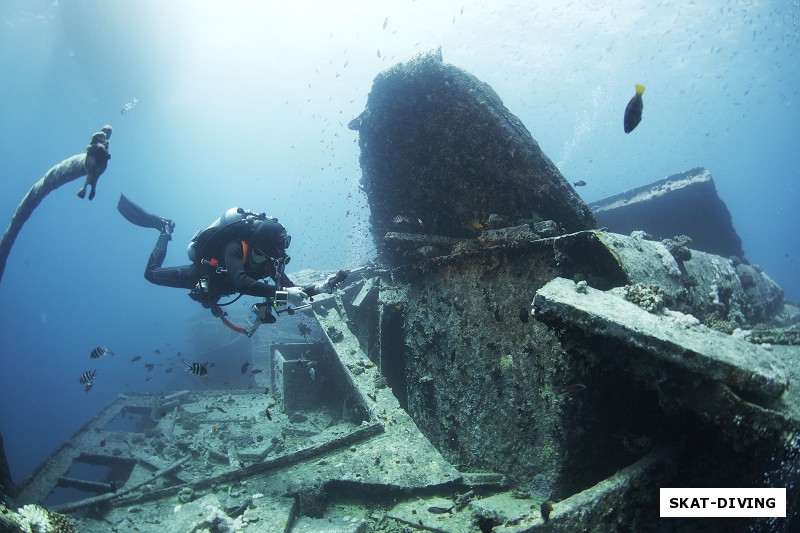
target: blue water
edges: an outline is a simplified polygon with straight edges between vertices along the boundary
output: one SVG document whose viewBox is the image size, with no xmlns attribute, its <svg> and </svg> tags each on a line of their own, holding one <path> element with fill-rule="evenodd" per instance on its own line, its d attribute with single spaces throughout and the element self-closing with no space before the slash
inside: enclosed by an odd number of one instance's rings
<svg viewBox="0 0 800 533">
<path fill-rule="evenodd" d="M 570 181 L 585 180 L 582 197 L 589 202 L 699 166 L 708 167 L 741 235 L 748 260 L 761 265 L 793 301 L 800 301 L 800 187 L 800 39 L 798 2 L 720 1 L 673 2 L 617 1 L 602 9 L 596 1 L 542 1 L 252 2 L 3 0 L 0 7 L 0 210 L 8 220 L 31 185 L 58 161 L 84 151 L 89 138 L 105 124 L 113 125 L 112 158 L 93 202 L 76 198 L 77 181 L 51 193 L 28 221 L 12 251 L 0 287 L 1 331 L 0 424 L 14 477 L 19 482 L 61 442 L 120 393 L 171 390 L 195 385 L 175 363 L 178 350 L 188 357 L 205 358 L 193 328 L 200 322 L 207 349 L 230 343 L 230 335 L 182 291 L 148 285 L 141 273 L 158 232 L 130 225 L 114 209 L 121 191 L 153 212 L 175 219 L 178 226 L 165 264 L 184 264 L 187 240 L 233 205 L 277 215 L 293 235 L 290 270 L 350 268 L 371 258 L 365 197 L 359 192 L 358 136 L 345 125 L 362 111 L 373 79 L 380 71 L 423 50 L 441 45 L 444 59 L 489 83 Z M 643 123 L 630 135 L 623 134 L 622 113 L 638 82 L 646 86 Z M 87 395 L 77 381 L 82 372 L 97 368 L 95 386 Z M 109 346 L 117 355 L 93 362 L 87 354 L 97 345 Z M 140 103 L 124 116 L 120 107 L 136 96 Z M 243 319 L 248 301 L 231 311 Z M 142 366 L 147 360 L 160 365 L 150 373 Z"/>
</svg>

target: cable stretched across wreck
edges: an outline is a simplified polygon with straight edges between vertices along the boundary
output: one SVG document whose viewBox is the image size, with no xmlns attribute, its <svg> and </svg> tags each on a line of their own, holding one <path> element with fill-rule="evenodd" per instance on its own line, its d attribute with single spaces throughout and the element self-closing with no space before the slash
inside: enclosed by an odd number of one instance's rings
<svg viewBox="0 0 800 533">
<path fill-rule="evenodd" d="M 86 180 L 77 194 L 82 199 L 85 195 L 87 187 L 90 187 L 89 200 L 93 199 L 97 182 L 99 178 L 105 170 L 111 156 L 108 148 L 112 130 L 111 126 L 106 125 L 98 132 L 93 135 L 84 155 L 78 154 L 68 158 L 51 168 L 38 182 L 33 185 L 18 207 L 3 235 L 0 245 L 0 281 L 1 281 L 11 249 L 22 227 L 45 196 L 55 189 L 67 183 L 86 175 Z"/>
</svg>

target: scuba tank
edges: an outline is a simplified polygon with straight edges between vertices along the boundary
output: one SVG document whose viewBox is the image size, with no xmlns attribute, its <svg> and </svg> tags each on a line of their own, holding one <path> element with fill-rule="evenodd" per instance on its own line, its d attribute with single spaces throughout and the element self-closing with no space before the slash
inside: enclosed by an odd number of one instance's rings
<svg viewBox="0 0 800 533">
<path fill-rule="evenodd" d="M 223 243 L 233 240 L 247 240 L 253 229 L 264 220 L 272 220 L 277 222 L 277 218 L 268 216 L 264 213 L 257 214 L 251 211 L 240 208 L 231 208 L 204 230 L 199 230 L 190 241 L 187 248 L 187 255 L 193 264 L 200 264 L 204 261 L 219 253 Z"/>
</svg>

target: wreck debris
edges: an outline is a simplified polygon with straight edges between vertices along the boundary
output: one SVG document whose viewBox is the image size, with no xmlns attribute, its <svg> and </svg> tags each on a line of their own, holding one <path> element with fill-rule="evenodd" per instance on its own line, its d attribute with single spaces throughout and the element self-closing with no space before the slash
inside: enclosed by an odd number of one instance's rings
<svg viewBox="0 0 800 533">
<path fill-rule="evenodd" d="M 361 150 L 362 184 L 370 202 L 372 229 L 379 250 L 384 250 L 383 237 L 387 232 L 397 230 L 394 220 L 400 212 L 409 220 L 422 222 L 418 229 L 423 233 L 443 237 L 473 237 L 490 221 L 505 220 L 504 226 L 550 220 L 558 222 L 568 232 L 595 227 L 591 212 L 539 146 L 518 118 L 511 114 L 491 87 L 461 69 L 443 62 L 440 49 L 422 54 L 382 72 L 375 78 L 364 112 L 348 126 L 358 131 Z"/>
<path fill-rule="evenodd" d="M 435 315 L 445 309 L 454 313 L 459 307 L 465 313 L 474 311 L 476 320 L 486 316 L 484 305 L 487 301 L 501 301 L 493 282 L 505 287 L 518 276 L 528 284 L 534 279 L 525 268 L 547 279 L 555 266 L 554 256 L 573 257 L 581 250 L 583 254 L 599 256 L 592 250 L 602 250 L 601 241 L 596 238 L 595 232 L 583 232 L 575 235 L 535 240 L 525 244 L 512 239 L 500 240 L 491 247 L 444 257 L 437 257 L 426 260 L 427 273 L 420 279 L 415 274 L 404 277 L 421 282 L 423 289 L 429 287 L 425 275 L 437 280 L 441 291 L 441 275 L 451 276 L 445 285 L 454 289 L 450 300 L 437 304 L 438 295 L 429 290 L 423 291 L 425 300 L 419 304 L 410 285 L 402 288 L 400 280 L 390 284 L 388 271 L 378 270 L 342 288 L 338 297 L 320 296 L 315 303 L 314 316 L 321 336 L 332 335 L 324 344 L 333 352 L 323 355 L 312 351 L 310 356 L 303 355 L 312 349 L 305 345 L 280 344 L 271 349 L 268 363 L 264 365 L 271 390 L 279 399 L 273 407 L 277 421 L 265 427 L 283 426 L 288 440 L 255 439 L 251 433 L 259 429 L 246 428 L 252 446 L 246 450 L 241 440 L 224 441 L 224 447 L 217 448 L 208 444 L 209 440 L 200 440 L 194 445 L 189 435 L 197 435 L 199 439 L 208 439 L 210 423 L 222 423 L 223 418 L 248 420 L 253 415 L 242 412 L 244 406 L 252 404 L 252 414 L 263 408 L 266 403 L 261 390 L 251 394 L 217 393 L 210 391 L 199 393 L 185 393 L 176 397 L 181 401 L 173 415 L 159 420 L 153 438 L 163 438 L 165 428 L 169 426 L 178 446 L 186 446 L 187 457 L 200 457 L 197 461 L 189 460 L 181 466 L 180 480 L 166 480 L 166 484 L 144 491 L 126 491 L 123 496 L 98 501 L 106 504 L 112 523 L 122 523 L 118 517 L 147 502 L 164 507 L 171 497 L 181 505 L 196 503 L 209 495 L 222 494 L 219 488 L 225 488 L 229 499 L 225 505 L 208 504 L 226 515 L 214 515 L 215 524 L 240 519 L 243 524 L 257 516 L 260 524 L 295 521 L 297 531 L 304 524 L 314 524 L 313 520 L 327 520 L 330 516 L 325 502 L 342 487 L 388 487 L 388 491 L 401 487 L 425 487 L 426 497 L 416 497 L 415 493 L 384 514 L 381 523 L 388 528 L 403 524 L 423 525 L 441 531 L 460 531 L 474 529 L 475 520 L 499 520 L 508 527 L 533 528 L 544 524 L 540 508 L 543 501 L 557 501 L 549 517 L 550 524 L 578 525 L 602 530 L 612 527 L 603 520 L 631 520 L 647 502 L 645 496 L 641 506 L 622 507 L 612 519 L 602 512 L 595 513 L 588 510 L 642 497 L 641 485 L 652 486 L 665 472 L 663 454 L 650 451 L 652 444 L 645 444 L 632 460 L 614 465 L 618 473 L 594 479 L 587 490 L 566 493 L 561 486 L 551 488 L 559 493 L 551 497 L 550 488 L 519 497 L 508 490 L 508 481 L 500 474 L 461 474 L 439 456 L 426 438 L 422 447 L 410 446 L 408 440 L 422 438 L 416 425 L 407 412 L 400 408 L 397 396 L 402 397 L 401 386 L 409 393 L 405 400 L 409 410 L 422 423 L 427 423 L 423 411 L 431 407 L 417 400 L 433 398 L 437 402 L 446 402 L 443 372 L 428 380 L 415 381 L 416 370 L 409 363 L 420 364 L 419 360 L 406 359 L 405 382 L 400 380 L 396 350 L 405 351 L 405 356 L 411 353 L 402 332 L 407 331 L 416 336 L 419 327 L 433 328 L 423 336 L 444 337 L 445 331 L 437 333 Z M 352 406 L 362 410 L 360 425 L 343 433 L 311 431 L 304 424 L 313 403 L 287 417 L 285 398 L 296 395 L 298 391 L 284 391 L 286 387 L 303 387 L 303 380 L 276 380 L 273 374 L 278 368 L 293 369 L 300 362 L 312 359 L 319 361 L 330 359 L 339 368 L 348 386 L 350 399 L 344 403 L 343 414 Z M 707 356 L 699 350 L 686 360 L 660 360 L 656 357 L 638 358 L 638 364 L 644 368 L 648 378 L 660 372 L 661 364 L 673 365 L 689 375 L 706 377 L 709 383 L 729 382 L 736 392 L 765 405 L 774 402 L 776 394 L 780 394 L 781 378 L 778 371 L 770 375 L 771 366 L 751 361 L 730 370 L 731 362 L 720 356 L 707 370 L 693 363 Z M 701 387 L 683 393 L 673 402 L 702 416 L 714 417 L 716 412 L 726 408 L 726 418 L 757 416 L 765 419 L 765 408 L 750 404 L 750 412 L 741 408 L 738 395 L 729 388 L 727 394 L 716 395 L 717 401 L 708 403 Z M 570 298 L 583 299 L 602 298 L 600 308 L 617 309 L 604 299 L 614 299 L 643 321 L 656 320 L 659 325 L 653 329 L 660 331 L 665 328 L 661 318 L 625 301 L 617 292 L 600 292 L 582 280 L 580 293 L 574 280 L 558 280 L 544 284 L 539 294 L 547 296 L 552 283 L 560 282 L 571 291 Z M 550 385 L 546 392 L 555 407 L 571 400 L 571 405 L 595 402 L 602 387 L 594 384 L 589 387 L 551 372 L 545 365 Z M 524 380 L 511 372 L 532 376 L 540 370 L 525 362 L 521 353 L 512 351 L 512 356 L 504 355 L 504 348 L 498 356 L 500 372 L 506 372 L 501 379 L 508 383 L 513 379 Z M 501 327 L 537 332 L 537 340 L 543 346 L 555 346 L 552 334 L 546 332 L 542 314 L 533 314 L 527 323 L 519 321 L 488 321 Z M 303 505 L 289 505 L 274 494 L 256 503 L 256 495 L 239 488 L 245 482 L 252 487 L 256 479 L 260 485 L 277 483 L 276 493 L 293 495 Z M 638 345 L 651 338 L 646 330 L 629 342 L 627 333 L 621 340 L 612 337 L 618 326 L 598 327 L 594 334 L 602 336 L 608 342 L 617 342 L 631 351 L 643 349 Z M 553 455 L 538 458 L 535 480 L 556 479 L 558 469 L 542 474 L 541 465 L 558 464 L 558 456 Z M 469 359 L 465 351 L 453 361 L 447 353 L 447 365 L 458 365 L 463 358 L 464 364 L 456 369 L 461 372 L 477 364 L 477 358 Z M 706 330 L 678 321 L 680 314 L 670 318 L 662 318 L 680 330 L 696 331 L 697 335 L 706 335 Z M 550 433 L 539 436 L 534 448 L 555 450 L 559 444 Z M 139 404 L 143 415 L 150 413 L 154 404 L 152 396 L 141 399 L 130 397 L 126 400 Z M 723 335 L 759 356 L 771 353 L 761 348 Z M 492 358 L 495 348 L 476 350 L 476 356 L 485 363 Z M 161 471 L 166 463 L 139 453 L 135 460 L 152 462 Z M 466 328 L 480 332 L 492 331 L 485 322 L 476 329 L 477 322 L 467 321 Z M 785 426 L 786 415 L 770 415 L 775 418 L 768 427 L 777 428 Z M 177 511 L 164 518 L 166 524 L 187 516 L 176 506 Z M 465 280 L 481 279 L 475 291 L 464 291 Z M 511 304 L 491 308 L 502 315 L 505 306 L 516 316 L 519 307 Z M 661 346 L 675 340 L 670 332 L 665 340 L 649 340 Z M 458 379 L 460 395 L 459 401 L 467 400 L 462 379 Z M 236 446 L 238 459 L 231 467 L 231 442 Z M 525 428 L 514 426 L 513 433 L 518 442 L 520 433 L 527 437 L 531 433 L 521 433 Z M 318 441 L 298 447 L 292 444 L 293 439 Z M 224 401 L 226 413 L 208 407 Z M 563 267 L 569 269 L 581 262 L 563 260 Z M 130 485 L 143 487 L 153 479 L 145 479 Z M 521 291 L 509 291 L 510 298 L 524 297 Z M 451 434 L 463 439 L 462 447 L 475 445 L 455 433 Z M 459 342 L 469 342 L 475 334 L 462 336 Z M 217 464 L 211 465 L 201 459 L 205 454 Z M 556 314 L 569 322 L 570 317 L 559 310 Z M 537 424 L 545 424 L 537 407 Z M 496 410 L 492 416 L 498 418 L 508 416 Z M 551 407 L 554 415 L 562 415 L 561 409 Z M 173 395 L 164 399 L 164 404 L 176 400 Z M 495 281 L 485 275 L 487 271 L 499 278 Z M 620 265 L 613 261 L 610 268 L 621 269 Z M 411 340 L 412 347 L 426 341 Z M 113 435 L 108 435 L 109 447 L 113 446 Z M 434 363 L 439 356 L 433 355 L 428 361 Z M 617 281 L 624 283 L 627 277 L 621 275 Z M 492 441 L 504 439 L 501 432 Z M 432 456 L 422 452 L 423 448 L 433 452 Z M 130 437 L 133 446 L 140 440 Z M 512 418 L 501 418 L 506 425 Z M 293 427 L 291 419 L 302 425 Z M 435 462 L 425 457 L 440 457 Z M 581 337 L 572 335 L 573 343 Z M 229 433 L 228 423 L 222 432 Z M 205 468 L 206 472 L 199 472 L 197 467 Z M 306 513 L 314 516 L 301 516 L 297 513 Z M 456 268 L 446 269 L 455 262 Z M 327 368 L 326 375 L 334 375 Z M 729 431 L 735 431 L 730 423 Z M 265 515 L 267 509 L 275 509 Z M 452 496 L 454 489 L 459 495 Z M 595 319 L 594 324 L 602 324 Z"/>
<path fill-rule="evenodd" d="M 783 290 L 762 271 L 735 258 L 726 258 L 693 249 L 680 264 L 664 243 L 651 240 L 640 231 L 629 236 L 603 231 L 590 231 L 563 236 L 554 242 L 563 277 L 581 276 L 590 286 L 602 290 L 618 287 L 627 294 L 628 299 L 654 312 L 666 306 L 674 310 L 692 314 L 709 327 L 729 333 L 738 327 L 743 328 L 771 320 L 783 307 Z"/>
<path fill-rule="evenodd" d="M 692 239 L 692 248 L 725 257 L 733 256 L 744 257 L 740 238 L 733 226 L 730 213 L 723 201 L 719 197 L 710 172 L 703 168 L 695 168 L 589 204 L 599 226 L 608 228 L 612 232 L 626 234 L 639 230 L 651 234 L 657 241 L 679 235 L 687 235 Z"/>
<path fill-rule="evenodd" d="M 141 488 L 157 480 L 170 474 L 181 467 L 193 457 L 187 456 L 152 474 L 150 478 L 115 492 L 85 499 L 65 504 L 54 506 L 53 510 L 60 512 L 70 512 L 100 503 L 111 501 L 120 498 Z"/>
<path fill-rule="evenodd" d="M 762 348 L 736 339 L 720 332 L 685 327 L 685 314 L 676 317 L 655 315 L 647 312 L 617 296 L 589 288 L 587 294 L 578 294 L 573 281 L 557 277 L 538 291 L 533 301 L 534 315 L 541 320 L 555 320 L 566 321 L 579 327 L 590 333 L 611 337 L 631 347 L 646 352 L 649 356 L 699 375 L 705 379 L 724 382 L 747 397 L 774 398 L 782 395 L 788 381 L 780 363 L 768 352 Z"/>
<path fill-rule="evenodd" d="M 6 487 L 10 488 L 14 486 L 6 454 L 2 432 L 0 432 L 0 487 Z"/>
</svg>

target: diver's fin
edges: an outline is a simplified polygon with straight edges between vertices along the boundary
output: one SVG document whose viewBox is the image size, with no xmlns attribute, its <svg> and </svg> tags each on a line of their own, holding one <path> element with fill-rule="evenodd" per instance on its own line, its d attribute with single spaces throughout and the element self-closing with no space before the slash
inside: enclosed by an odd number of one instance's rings
<svg viewBox="0 0 800 533">
<path fill-rule="evenodd" d="M 117 208 L 124 218 L 130 222 L 138 226 L 162 230 L 165 225 L 165 219 L 149 213 L 136 204 L 131 201 L 121 193 Z"/>
</svg>

